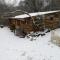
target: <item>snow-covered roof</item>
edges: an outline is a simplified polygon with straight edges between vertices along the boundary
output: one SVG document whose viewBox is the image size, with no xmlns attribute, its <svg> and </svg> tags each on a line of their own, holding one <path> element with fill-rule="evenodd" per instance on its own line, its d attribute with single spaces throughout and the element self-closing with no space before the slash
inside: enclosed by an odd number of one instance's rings
<svg viewBox="0 0 60 60">
<path fill-rule="evenodd" d="M 30 16 L 28 15 L 33 16 L 35 16 L 47 14 L 51 13 L 60 12 L 60 10 L 55 10 L 57 11 L 52 11 L 40 12 L 33 13 L 29 13 L 29 15 L 26 14 L 18 15 L 14 17 L 11 18 L 26 18 Z"/>
</svg>

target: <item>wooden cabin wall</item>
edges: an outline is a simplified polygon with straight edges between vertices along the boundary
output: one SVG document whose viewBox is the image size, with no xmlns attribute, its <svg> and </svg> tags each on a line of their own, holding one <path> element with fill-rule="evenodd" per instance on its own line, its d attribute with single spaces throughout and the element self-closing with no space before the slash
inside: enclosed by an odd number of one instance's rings
<svg viewBox="0 0 60 60">
<path fill-rule="evenodd" d="M 25 32 L 29 33 L 33 30 L 32 26 L 32 22 L 31 18 L 26 18 L 24 19 L 20 20 L 22 19 L 17 20 L 19 19 L 9 19 L 9 25 L 11 29 L 12 25 L 15 25 L 16 29 L 17 28 L 23 29 Z"/>
<path fill-rule="evenodd" d="M 33 29 L 33 20 L 29 17 L 30 18 L 17 19 L 9 19 L 9 25 L 12 26 L 10 25 L 15 25 L 16 28 L 19 28 L 23 30 L 27 33 L 29 33 L 36 30 Z M 55 29 L 59 27 L 60 21 L 60 13 L 54 13 L 56 14 L 51 14 L 45 15 L 43 19 L 42 26 L 45 26 L 45 29 L 46 28 L 51 29 Z M 36 17 L 33 17 L 34 21 Z M 36 29 L 37 32 L 39 29 Z M 41 24 L 41 23 L 40 22 L 40 24 Z M 36 28 L 36 27 L 35 26 L 35 28 Z M 42 28 L 41 27 L 41 29 L 42 29 Z M 43 27 L 43 28 L 44 28 L 44 27 Z"/>
<path fill-rule="evenodd" d="M 26 18 L 24 19 L 20 20 L 22 19 L 18 20 L 15 20 L 16 24 L 15 23 L 17 29 L 18 28 L 19 28 L 23 30 L 28 33 L 31 33 L 29 32 L 33 31 L 32 24 L 32 20 L 30 18 Z M 13 21 L 12 20 L 12 22 L 13 22 Z"/>
<path fill-rule="evenodd" d="M 51 29 L 55 29 L 59 27 L 59 15 L 57 14 L 53 14 L 49 15 L 47 15 L 46 14 L 45 19 L 44 23 L 45 21 L 45 27 Z"/>
<path fill-rule="evenodd" d="M 29 33 L 33 30 L 32 25 L 32 20 L 29 18 L 27 18 L 23 21 L 21 21 L 21 27 L 23 28 L 25 32 Z"/>
<path fill-rule="evenodd" d="M 58 13 L 59 21 L 59 29 L 60 27 L 60 12 Z"/>
</svg>

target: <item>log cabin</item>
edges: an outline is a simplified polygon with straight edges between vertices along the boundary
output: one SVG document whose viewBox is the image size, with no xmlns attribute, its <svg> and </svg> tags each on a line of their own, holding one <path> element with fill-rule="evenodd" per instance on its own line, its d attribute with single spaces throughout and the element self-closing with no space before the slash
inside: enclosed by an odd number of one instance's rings
<svg viewBox="0 0 60 60">
<path fill-rule="evenodd" d="M 53 29 L 60 28 L 60 11 L 58 12 L 52 13 L 45 15 L 44 19 L 45 27 L 46 28 L 53 30 Z"/>
<path fill-rule="evenodd" d="M 19 29 L 20 32 L 22 30 L 23 32 L 26 32 L 27 34 L 31 32 L 34 31 L 35 33 L 36 31 L 43 31 L 44 29 L 51 29 L 52 30 L 52 29 L 56 29 L 56 28 L 60 27 L 60 10 L 56 10 L 56 11 L 47 11 L 47 12 L 36 12 L 36 13 L 29 13 L 29 15 L 26 14 L 20 15 L 14 17 L 10 17 L 8 19 L 9 20 L 9 27 L 11 28 L 13 26 L 15 27 L 15 29 Z M 34 22 L 33 22 L 34 19 Z M 29 15 L 31 15 L 29 16 Z M 32 18 L 34 18 L 32 19 Z M 31 17 L 30 17 L 31 16 Z"/>
</svg>

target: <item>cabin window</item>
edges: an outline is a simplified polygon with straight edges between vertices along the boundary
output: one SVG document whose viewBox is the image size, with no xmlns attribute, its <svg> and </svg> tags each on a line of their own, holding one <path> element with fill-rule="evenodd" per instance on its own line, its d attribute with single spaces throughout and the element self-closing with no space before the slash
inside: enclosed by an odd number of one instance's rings
<svg viewBox="0 0 60 60">
<path fill-rule="evenodd" d="M 53 20 L 53 17 L 50 17 L 50 20 Z"/>
<path fill-rule="evenodd" d="M 26 24 L 26 20 L 20 22 L 23 24 Z"/>
<path fill-rule="evenodd" d="M 17 21 L 17 25 L 20 25 L 20 21 Z"/>
<path fill-rule="evenodd" d="M 55 18 L 53 14 L 48 16 L 51 18 L 48 19 L 53 20 L 55 19 L 53 18 Z"/>
</svg>

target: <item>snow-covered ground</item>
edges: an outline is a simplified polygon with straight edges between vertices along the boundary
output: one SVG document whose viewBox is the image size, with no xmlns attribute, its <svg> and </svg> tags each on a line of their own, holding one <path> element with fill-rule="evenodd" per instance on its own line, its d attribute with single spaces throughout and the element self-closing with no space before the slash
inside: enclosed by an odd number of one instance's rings
<svg viewBox="0 0 60 60">
<path fill-rule="evenodd" d="M 32 38 L 26 38 L 28 37 L 24 38 L 20 38 L 14 35 L 14 33 L 13 33 L 8 29 L 10 28 L 5 27 L 4 28 L 0 28 L 0 60 L 60 60 L 60 47 L 57 46 L 50 42 L 51 38 L 51 33 L 46 33 L 46 35 L 42 37 L 40 35 L 37 39 L 36 37 L 36 40 L 32 41 L 29 40 Z"/>
</svg>

